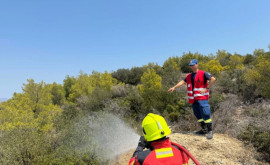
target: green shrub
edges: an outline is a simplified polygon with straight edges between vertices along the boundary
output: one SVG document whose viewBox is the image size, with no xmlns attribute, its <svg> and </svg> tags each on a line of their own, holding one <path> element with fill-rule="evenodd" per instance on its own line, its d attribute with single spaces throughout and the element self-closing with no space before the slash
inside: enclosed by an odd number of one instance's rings
<svg viewBox="0 0 270 165">
<path fill-rule="evenodd" d="M 210 97 L 209 102 L 211 108 L 211 112 L 213 113 L 218 109 L 220 104 L 223 100 L 223 98 L 222 94 L 218 93 L 211 93 Z"/>
<path fill-rule="evenodd" d="M 101 88 L 95 88 L 93 91 L 93 93 L 89 95 L 81 96 L 81 97 L 77 99 L 77 103 L 80 108 L 81 109 L 85 111 L 97 111 L 102 109 L 103 105 L 103 101 L 112 97 L 112 95 L 111 91 L 106 90 Z"/>
<path fill-rule="evenodd" d="M 265 154 L 266 154 L 265 159 L 270 162 L 270 132 L 268 131 L 263 131 L 258 128 L 258 127 L 251 125 L 249 125 L 245 131 L 241 134 L 240 133 L 239 138 L 243 140 L 244 141 L 249 144 L 253 144 L 257 149 L 259 151 Z"/>
<path fill-rule="evenodd" d="M 236 94 L 236 95 L 241 96 L 244 101 L 251 101 L 258 96 L 256 92 L 256 86 L 252 84 L 248 84 L 245 78 L 246 72 L 246 70 L 244 69 L 237 69 L 230 71 L 222 72 L 218 80 L 217 81 L 217 85 L 219 86 L 220 92 Z"/>
<path fill-rule="evenodd" d="M 130 110 L 134 113 L 138 114 L 142 109 L 142 105 L 144 100 L 143 99 L 140 94 L 138 89 L 137 88 L 133 88 L 130 92 L 126 99 L 129 104 Z"/>
<path fill-rule="evenodd" d="M 180 116 L 180 113 L 178 112 L 171 112 L 170 114 L 169 112 L 168 118 L 170 121 L 171 122 L 177 122 Z"/>
</svg>

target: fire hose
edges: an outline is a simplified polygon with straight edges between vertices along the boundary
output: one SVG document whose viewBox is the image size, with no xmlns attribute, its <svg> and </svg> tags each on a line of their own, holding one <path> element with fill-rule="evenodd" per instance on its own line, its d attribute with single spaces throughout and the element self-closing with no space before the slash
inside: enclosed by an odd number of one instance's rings
<svg viewBox="0 0 270 165">
<path fill-rule="evenodd" d="M 180 145 L 176 143 L 172 142 L 171 143 L 171 144 L 176 146 L 181 150 L 189 157 L 191 158 L 196 165 L 200 165 L 200 163 L 196 160 L 194 156 L 192 155 L 191 154 L 187 149 Z"/>
</svg>

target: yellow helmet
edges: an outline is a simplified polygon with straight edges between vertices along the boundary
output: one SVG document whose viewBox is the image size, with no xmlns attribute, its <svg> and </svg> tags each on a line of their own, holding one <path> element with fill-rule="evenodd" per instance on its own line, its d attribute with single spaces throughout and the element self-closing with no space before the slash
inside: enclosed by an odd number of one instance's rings
<svg viewBox="0 0 270 165">
<path fill-rule="evenodd" d="M 149 113 L 144 119 L 142 123 L 142 125 L 144 136 L 147 141 L 153 141 L 164 137 L 170 134 L 171 132 L 171 131 L 167 124 L 165 120 L 162 116 L 151 113 Z"/>
</svg>

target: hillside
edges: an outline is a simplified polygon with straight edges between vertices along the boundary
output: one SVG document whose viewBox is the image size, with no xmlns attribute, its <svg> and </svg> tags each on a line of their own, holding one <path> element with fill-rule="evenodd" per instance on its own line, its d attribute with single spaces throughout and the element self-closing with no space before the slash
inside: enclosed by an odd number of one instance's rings
<svg viewBox="0 0 270 165">
<path fill-rule="evenodd" d="M 255 150 L 251 148 L 244 147 L 243 143 L 236 139 L 223 134 L 215 134 L 213 140 L 208 140 L 202 136 L 197 136 L 192 134 L 188 134 L 174 133 L 169 136 L 171 140 L 180 144 L 186 147 L 193 155 L 202 165 L 206 164 L 211 165 L 244 165 L 242 164 L 249 165 L 268 165 L 268 163 L 258 162 L 255 158 L 257 154 Z M 110 165 L 123 165 L 127 164 L 133 152 L 133 150 L 129 152 L 119 156 Z M 188 164 L 194 164 L 191 159 Z"/>
<path fill-rule="evenodd" d="M 188 134 L 174 134 L 170 137 L 175 141 L 185 146 L 204 164 L 261 164 L 256 161 L 264 161 L 270 163 L 270 99 L 270 76 L 264 76 L 270 74 L 270 53 L 260 49 L 254 51 L 253 55 L 232 54 L 225 51 L 218 51 L 215 55 L 207 56 L 197 53 L 185 53 L 179 57 L 170 57 L 161 65 L 149 63 L 140 67 L 133 67 L 129 69 L 119 69 L 110 73 L 106 71 L 102 73 L 93 71 L 89 74 L 82 71 L 76 76 L 66 76 L 62 84 L 41 82 L 36 82 L 33 78 L 22 84 L 22 93 L 16 93 L 7 101 L 0 103 L 0 164 L 88 164 L 103 165 L 117 156 L 126 153 L 115 160 L 115 164 L 127 164 L 133 149 L 137 144 L 141 131 L 141 122 L 148 113 L 154 113 L 163 116 L 174 131 L 196 131 L 199 126 L 192 110 L 192 106 L 188 103 L 186 87 L 182 86 L 172 93 L 167 91 L 192 71 L 188 65 L 191 59 L 199 59 L 200 69 L 209 72 L 216 78 L 216 83 L 211 87 L 209 103 L 210 104 L 214 130 L 216 134 L 214 140 L 208 141 L 203 137 L 199 137 Z M 255 148 L 244 148 L 249 145 Z"/>
</svg>

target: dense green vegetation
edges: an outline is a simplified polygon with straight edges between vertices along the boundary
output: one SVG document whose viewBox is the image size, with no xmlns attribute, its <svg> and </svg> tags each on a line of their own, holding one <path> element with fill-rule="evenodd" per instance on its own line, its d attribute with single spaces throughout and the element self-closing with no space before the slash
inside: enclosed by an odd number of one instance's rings
<svg viewBox="0 0 270 165">
<path fill-rule="evenodd" d="M 114 113 L 136 127 L 136 123 L 140 123 L 142 119 L 147 113 L 152 112 L 158 113 L 164 116 L 172 123 L 178 123 L 183 130 L 192 130 L 196 127 L 189 124 L 197 122 L 186 122 L 195 120 L 190 110 L 191 108 L 186 98 L 186 88 L 179 89 L 177 92 L 171 93 L 166 91 L 180 80 L 191 70 L 188 66 L 190 59 L 198 59 L 200 68 L 213 74 L 217 79 L 216 83 L 211 95 L 210 102 L 213 114 L 219 113 L 219 106 L 223 99 L 223 95 L 229 93 L 237 95 L 239 99 L 247 104 L 251 104 L 257 99 L 270 99 L 270 52 L 266 52 L 261 49 L 256 49 L 253 54 L 241 55 L 236 53 L 232 54 L 220 49 L 215 55 L 204 55 L 197 53 L 185 53 L 180 57 L 172 57 L 166 60 L 162 66 L 152 63 L 146 65 L 141 67 L 134 67 L 130 69 L 119 69 L 112 73 L 105 72 L 103 73 L 94 72 L 90 74 L 81 72 L 78 76 L 68 76 L 63 80 L 63 84 L 39 82 L 29 79 L 22 87 L 23 93 L 14 93 L 13 97 L 7 101 L 0 104 L 0 164 L 105 164 L 107 160 L 102 160 L 95 152 L 95 148 L 99 147 L 92 143 L 91 134 L 91 130 L 85 129 L 85 125 L 77 125 L 83 116 L 92 115 L 98 111 L 110 111 L 107 113 Z M 259 127 L 255 123 L 245 129 L 239 138 L 247 141 L 252 144 L 260 151 L 270 156 L 269 143 L 270 130 Z"/>
</svg>

